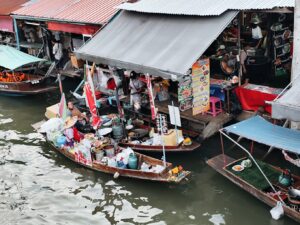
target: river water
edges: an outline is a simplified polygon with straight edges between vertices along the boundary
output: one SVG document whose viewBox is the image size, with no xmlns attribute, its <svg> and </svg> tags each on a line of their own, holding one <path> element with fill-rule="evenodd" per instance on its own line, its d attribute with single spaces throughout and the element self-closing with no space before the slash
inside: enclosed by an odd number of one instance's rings
<svg viewBox="0 0 300 225">
<path fill-rule="evenodd" d="M 298 224 L 286 217 L 278 221 L 272 220 L 269 212 L 270 208 L 219 175 L 212 169 L 206 165 L 205 160 L 220 150 L 218 136 L 206 141 L 198 151 L 187 154 L 167 155 L 167 160 L 176 164 L 180 164 L 193 173 L 188 183 L 183 185 L 170 185 L 139 181 L 124 178 L 114 179 L 109 175 L 97 173 L 78 166 L 59 155 L 46 143 L 44 139 L 31 128 L 31 124 L 39 121 L 44 118 L 45 107 L 57 102 L 59 98 L 59 94 L 46 94 L 35 97 L 0 97 L 0 224 L 107 224 L 123 225 L 128 224 L 150 224 L 155 225 L 172 224 L 193 225 L 191 224 L 207 225 L 211 224 L 218 225 L 251 225 L 256 224 L 263 225 L 267 224 L 278 225 L 293 225 Z"/>
</svg>

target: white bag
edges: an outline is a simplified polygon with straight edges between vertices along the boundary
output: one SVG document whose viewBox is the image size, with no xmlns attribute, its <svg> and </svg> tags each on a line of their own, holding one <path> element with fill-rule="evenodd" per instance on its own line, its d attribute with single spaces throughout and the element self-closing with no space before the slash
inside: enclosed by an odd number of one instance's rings
<svg viewBox="0 0 300 225">
<path fill-rule="evenodd" d="M 60 118 L 52 118 L 50 119 L 41 125 L 41 126 L 39 130 L 40 133 L 45 133 L 61 131 L 63 129 L 64 121 Z"/>
<path fill-rule="evenodd" d="M 284 210 L 281 202 L 279 201 L 278 201 L 276 206 L 270 210 L 270 212 L 272 216 L 273 219 L 277 220 L 281 218 L 284 214 Z"/>
</svg>

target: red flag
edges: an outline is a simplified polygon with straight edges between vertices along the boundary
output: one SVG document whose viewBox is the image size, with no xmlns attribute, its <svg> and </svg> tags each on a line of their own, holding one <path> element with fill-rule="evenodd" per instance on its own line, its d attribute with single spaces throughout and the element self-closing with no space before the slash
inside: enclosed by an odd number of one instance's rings
<svg viewBox="0 0 300 225">
<path fill-rule="evenodd" d="M 58 75 L 58 79 L 59 85 L 60 93 L 63 94 L 63 88 L 61 79 L 61 75 L 59 73 Z"/>
<path fill-rule="evenodd" d="M 152 86 L 151 80 L 149 75 L 147 73 L 146 78 L 147 88 L 148 90 L 149 98 L 151 110 L 152 120 L 156 120 L 155 119 L 157 115 L 157 113 L 155 107 L 153 95 Z"/>
<path fill-rule="evenodd" d="M 66 119 L 67 115 L 67 107 L 66 102 L 65 95 L 63 92 L 61 98 L 59 105 L 59 117 L 63 119 L 64 120 Z"/>
<path fill-rule="evenodd" d="M 98 116 L 97 111 L 95 99 L 93 96 L 91 88 L 88 82 L 86 82 L 84 88 L 85 93 L 86 97 L 86 101 L 90 110 L 92 117 L 92 126 L 94 127 L 98 127 L 100 125 L 101 121 L 100 117 Z"/>
</svg>

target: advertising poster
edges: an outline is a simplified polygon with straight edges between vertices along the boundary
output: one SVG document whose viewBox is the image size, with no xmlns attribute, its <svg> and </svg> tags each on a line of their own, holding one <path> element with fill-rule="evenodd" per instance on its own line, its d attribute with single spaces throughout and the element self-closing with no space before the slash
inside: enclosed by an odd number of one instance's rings
<svg viewBox="0 0 300 225">
<path fill-rule="evenodd" d="M 183 79 L 179 81 L 178 88 L 178 99 L 180 111 L 184 111 L 189 109 L 192 108 L 193 104 L 192 85 L 192 81 L 190 76 L 188 76 Z"/>
<path fill-rule="evenodd" d="M 198 60 L 192 67 L 192 79 L 193 101 L 193 115 L 195 115 L 206 112 L 209 110 L 210 106 L 209 102 L 210 94 L 210 66 L 209 59 L 201 59 L 203 60 Z"/>
</svg>

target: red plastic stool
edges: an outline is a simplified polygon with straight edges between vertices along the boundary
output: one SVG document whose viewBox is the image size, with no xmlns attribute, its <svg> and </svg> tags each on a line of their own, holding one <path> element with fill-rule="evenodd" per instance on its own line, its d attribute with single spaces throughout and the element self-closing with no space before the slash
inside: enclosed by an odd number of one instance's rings
<svg viewBox="0 0 300 225">
<path fill-rule="evenodd" d="M 210 109 L 207 113 L 213 116 L 214 117 L 215 117 L 219 114 L 222 113 L 223 109 L 222 111 L 222 103 L 220 99 L 221 98 L 211 96 L 210 99 Z M 219 107 L 218 105 L 219 103 Z"/>
</svg>

